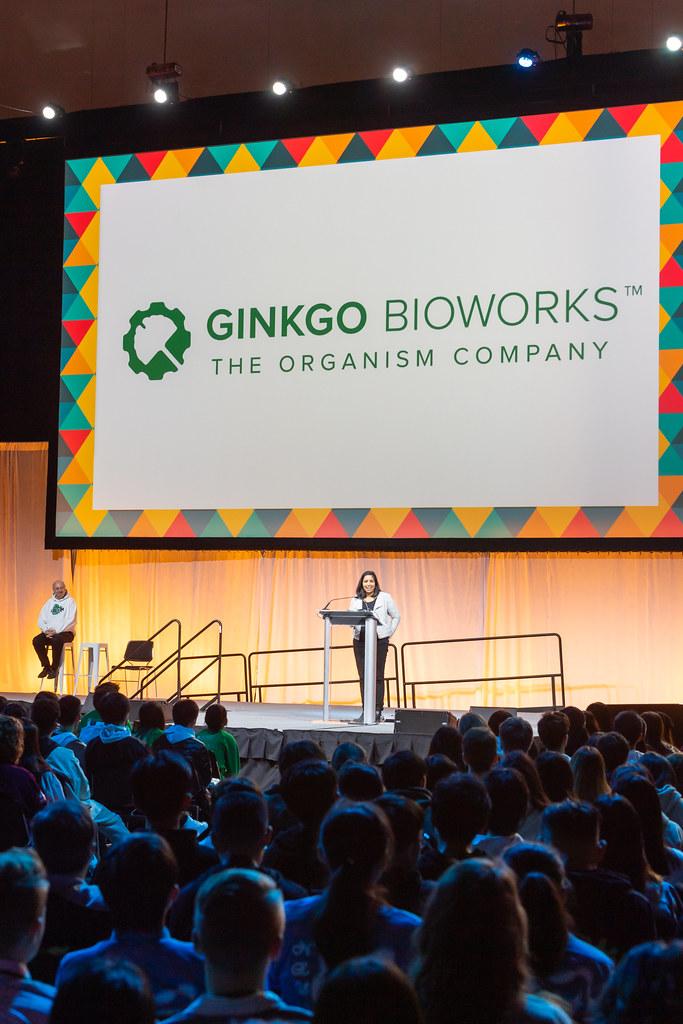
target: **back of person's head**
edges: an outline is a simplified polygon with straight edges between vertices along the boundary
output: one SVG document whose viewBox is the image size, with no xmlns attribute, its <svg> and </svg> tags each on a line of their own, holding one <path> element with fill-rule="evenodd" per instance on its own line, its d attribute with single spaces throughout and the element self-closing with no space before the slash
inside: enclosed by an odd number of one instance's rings
<svg viewBox="0 0 683 1024">
<path fill-rule="evenodd" d="M 544 842 L 549 842 L 565 859 L 569 866 L 578 868 L 596 866 L 602 858 L 602 850 L 600 846 L 600 820 L 598 811 L 594 806 L 585 802 L 567 800 L 557 804 L 552 804 L 543 812 L 542 837 Z"/>
<path fill-rule="evenodd" d="M 597 739 L 596 745 L 603 758 L 608 776 L 617 768 L 621 765 L 626 763 L 629 753 L 629 746 L 627 741 L 621 733 L 615 731 L 605 733 Z"/>
<path fill-rule="evenodd" d="M 537 728 L 539 738 L 546 750 L 564 752 L 569 734 L 570 726 L 569 720 L 563 712 L 555 711 L 548 711 L 543 714 L 539 720 Z"/>
<path fill-rule="evenodd" d="M 458 766 L 462 767 L 462 736 L 458 729 L 452 726 L 446 725 L 442 725 L 436 731 L 432 737 L 428 753 L 429 756 L 440 754 L 446 756 Z"/>
<path fill-rule="evenodd" d="M 515 874 L 520 901 L 526 913 L 528 924 L 528 938 L 530 965 L 538 979 L 543 979 L 553 974 L 561 964 L 566 950 L 569 933 L 569 920 L 564 901 L 563 890 L 565 883 L 564 871 L 558 855 L 542 844 L 530 844 L 525 843 L 510 847 L 502 857 Z"/>
<path fill-rule="evenodd" d="M 491 810 L 491 801 L 485 786 L 476 776 L 458 773 L 440 781 L 435 788 L 431 806 L 432 822 L 443 842 L 461 845 L 466 848 L 477 834 L 486 832 Z"/>
<path fill-rule="evenodd" d="M 666 875 L 670 872 L 663 837 L 663 824 L 660 801 L 653 781 L 643 773 L 633 770 L 622 770 L 614 780 L 613 784 L 614 792 L 626 798 L 634 807 L 639 817 L 642 830 L 646 857 L 652 869 L 659 874 Z"/>
<path fill-rule="evenodd" d="M 31 827 L 33 844 L 39 855 L 49 875 L 68 875 L 84 872 L 92 856 L 95 836 L 95 830 L 90 811 L 79 802 L 74 800 L 53 802 L 33 817 Z"/>
<path fill-rule="evenodd" d="M 175 828 L 178 824 L 174 822 L 189 805 L 192 788 L 192 774 L 188 762 L 179 755 L 167 750 L 161 750 L 157 755 L 141 759 L 135 763 L 131 772 L 131 786 L 135 806 L 148 820 L 152 826 Z"/>
<path fill-rule="evenodd" d="M 613 716 L 608 707 L 602 702 L 597 701 L 589 704 L 585 711 L 587 728 L 591 731 L 588 722 L 589 717 L 594 720 L 601 731 L 606 732 L 612 731 L 613 727 Z"/>
<path fill-rule="evenodd" d="M 513 750 L 521 750 L 526 753 L 528 753 L 533 740 L 533 730 L 529 722 L 519 716 L 512 716 L 504 721 L 501 725 L 499 731 L 499 736 L 502 749 L 505 753 L 511 752 Z"/>
<path fill-rule="evenodd" d="M 193 937 L 197 950 L 204 955 L 209 965 L 236 978 L 264 970 L 269 961 L 276 958 L 281 947 L 285 921 L 282 894 L 273 880 L 261 872 L 248 869 L 228 869 L 214 874 L 201 885 L 195 905 Z"/>
<path fill-rule="evenodd" d="M 407 977 L 390 961 L 366 957 L 352 959 L 339 965 L 327 975 L 317 999 L 314 1014 L 314 1024 L 390 1024 L 421 1024 L 423 1020 L 414 989 Z"/>
<path fill-rule="evenodd" d="M 0 714 L 3 714 L 6 706 L 8 702 L 7 698 L 4 695 L 0 694 Z"/>
<path fill-rule="evenodd" d="M 98 876 L 98 882 L 111 913 L 115 930 L 158 933 L 162 927 L 166 911 L 178 881 L 178 867 L 174 854 L 165 839 L 153 832 L 132 834 L 109 849 L 102 859 Z"/>
<path fill-rule="evenodd" d="M 44 699 L 34 701 L 31 710 L 31 719 L 38 729 L 40 736 L 49 735 L 53 732 L 56 727 L 59 720 L 59 702 L 56 694 L 49 695 L 54 699 Z"/>
<path fill-rule="evenodd" d="M 620 873 L 628 877 L 633 887 L 639 891 L 644 892 L 650 873 L 645 855 L 642 830 L 637 813 L 631 803 L 621 795 L 606 795 L 598 798 L 595 803 L 601 818 L 601 838 L 604 848 L 603 867 Z"/>
<path fill-rule="evenodd" d="M 578 749 L 586 744 L 588 739 L 588 731 L 586 723 L 586 715 L 584 711 L 574 706 L 567 706 L 561 710 L 569 720 L 570 726 L 565 752 L 571 757 Z"/>
<path fill-rule="evenodd" d="M 223 705 L 214 703 L 207 708 L 205 714 L 205 725 L 209 732 L 213 733 L 217 733 L 226 727 L 228 719 L 226 708 Z"/>
<path fill-rule="evenodd" d="M 119 684 L 114 682 L 104 682 L 98 684 L 93 692 L 92 700 L 94 708 L 101 714 L 101 708 L 103 700 L 108 696 L 119 692 Z"/>
<path fill-rule="evenodd" d="M 614 730 L 622 735 L 627 741 L 630 747 L 634 747 L 642 738 L 645 732 L 645 724 L 641 716 L 635 710 L 625 710 L 618 713 L 614 720 Z"/>
<path fill-rule="evenodd" d="M 0 764 L 15 765 L 22 756 L 24 745 L 24 733 L 22 721 L 9 715 L 0 715 Z"/>
<path fill-rule="evenodd" d="M 637 946 L 625 954 L 611 978 L 602 996 L 597 1016 L 600 1024 L 679 1024 L 683 1002 L 683 941 L 667 942 L 651 942 Z"/>
<path fill-rule="evenodd" d="M 221 855 L 247 857 L 258 863 L 269 836 L 268 811 L 266 800 L 260 792 L 232 786 L 215 804 L 212 819 L 212 833 L 214 849 Z"/>
<path fill-rule="evenodd" d="M 658 789 L 668 785 L 675 786 L 675 775 L 672 766 L 666 757 L 660 754 L 650 750 L 640 758 L 640 765 L 648 771 Z"/>
<path fill-rule="evenodd" d="M 156 1016 L 154 998 L 148 979 L 141 969 L 127 960 L 112 962 L 101 959 L 88 960 L 77 962 L 60 985 L 52 1006 L 49 1024 L 90 1024 L 94 1021 L 103 1024 L 153 1024 Z"/>
<path fill-rule="evenodd" d="M 541 753 L 536 760 L 536 767 L 544 790 L 549 800 L 553 803 L 558 803 L 573 796 L 574 779 L 570 761 L 562 753 L 546 750 Z"/>
<path fill-rule="evenodd" d="M 479 714 L 475 712 L 468 712 L 461 716 L 458 725 L 458 730 L 463 739 L 469 730 L 473 728 L 479 728 L 488 727 L 484 718 Z"/>
<path fill-rule="evenodd" d="M 312 760 L 327 761 L 325 754 L 320 745 L 313 740 L 300 740 L 285 744 L 281 747 L 278 759 L 278 766 L 281 781 L 289 770 L 299 762 Z"/>
<path fill-rule="evenodd" d="M 387 758 L 382 765 L 382 776 L 385 788 L 389 791 L 402 790 L 425 787 L 426 781 L 427 767 L 424 759 L 411 750 L 406 749 L 396 751 Z"/>
<path fill-rule="evenodd" d="M 578 800 L 593 803 L 599 796 L 608 795 L 611 791 L 607 778 L 604 759 L 598 748 L 583 745 L 576 750 L 571 759 L 571 766 L 574 778 L 574 794 Z"/>
<path fill-rule="evenodd" d="M 30 720 L 30 705 L 22 701 L 9 701 L 5 704 L 4 713 L 6 716 L 10 716 L 21 721 Z"/>
<path fill-rule="evenodd" d="M 463 761 L 471 771 L 477 774 L 483 774 L 489 771 L 495 763 L 498 757 L 497 740 L 493 733 L 486 727 L 475 727 L 468 730 L 463 739 Z"/>
<path fill-rule="evenodd" d="M 460 770 L 457 764 L 444 754 L 434 754 L 428 756 L 426 760 L 427 771 L 426 780 L 426 788 L 432 793 L 437 783 L 443 778 Z"/>
<path fill-rule="evenodd" d="M 384 813 L 389 823 L 393 838 L 395 855 L 401 855 L 413 847 L 417 859 L 424 818 L 424 811 L 416 802 L 407 797 L 392 792 L 383 794 L 376 799 L 375 803 Z"/>
<path fill-rule="evenodd" d="M 683 794 L 683 753 L 676 753 L 666 757 L 674 773 L 674 784 L 678 791 Z"/>
<path fill-rule="evenodd" d="M 353 801 L 370 801 L 381 795 L 384 789 L 379 773 L 373 765 L 361 762 L 347 761 L 342 767 L 338 775 L 338 786 L 340 796 Z"/>
<path fill-rule="evenodd" d="M 337 794 L 337 783 L 335 770 L 325 761 L 309 760 L 295 763 L 288 771 L 283 780 L 281 790 L 287 808 L 302 824 L 313 827 L 318 827 L 320 823 L 335 801 Z"/>
<path fill-rule="evenodd" d="M 190 728 L 195 725 L 199 712 L 198 704 L 190 698 L 183 698 L 174 703 L 172 710 L 173 723 L 183 726 Z"/>
<path fill-rule="evenodd" d="M 82 706 L 80 699 L 74 695 L 64 695 L 59 700 L 59 721 L 62 729 L 69 730 L 77 724 L 81 716 Z"/>
<path fill-rule="evenodd" d="M 512 870 L 517 878 L 522 878 L 531 873 L 540 873 L 546 875 L 561 891 L 566 885 L 566 876 L 564 866 L 560 856 L 552 847 L 539 842 L 524 842 L 512 846 L 505 850 L 502 856 L 504 861 Z"/>
<path fill-rule="evenodd" d="M 416 974 L 416 989 L 426 1020 L 433 1024 L 496 1024 L 521 1010 L 522 993 L 526 978 L 525 960 L 526 924 L 512 873 L 505 866 L 474 859 L 451 866 L 441 878 L 427 906 L 422 927 L 418 933 L 419 957 Z"/>
<path fill-rule="evenodd" d="M 161 704 L 155 701 L 144 701 L 139 705 L 138 712 L 138 720 L 140 731 L 143 733 L 153 729 L 165 729 L 165 723 L 164 713 Z"/>
<path fill-rule="evenodd" d="M 34 850 L 14 848 L 0 854 L 0 959 L 27 962 L 38 952 L 44 929 L 44 915 L 49 889 L 44 867 Z"/>
<path fill-rule="evenodd" d="M 21 765 L 31 772 L 36 776 L 41 775 L 50 769 L 41 753 L 40 746 L 40 735 L 37 726 L 31 720 L 23 720 L 23 752 L 21 756 Z"/>
<path fill-rule="evenodd" d="M 662 717 L 656 711 L 646 711 L 641 715 L 642 719 L 645 724 L 645 743 L 647 748 L 658 752 L 662 749 L 664 734 L 664 723 Z"/>
<path fill-rule="evenodd" d="M 543 788 L 535 763 L 528 754 L 521 751 L 513 751 L 506 755 L 501 763 L 501 767 L 517 770 L 524 778 L 529 791 L 529 805 L 535 810 L 543 810 L 549 803 L 548 798 Z"/>
<path fill-rule="evenodd" d="M 493 768 L 485 777 L 485 784 L 491 803 L 488 831 L 496 836 L 510 836 L 517 832 L 522 820 L 526 815 L 529 798 L 529 791 L 524 777 L 517 770 L 506 768 Z"/>
<path fill-rule="evenodd" d="M 365 751 L 359 744 L 352 742 L 345 742 L 339 744 L 335 749 L 332 755 L 331 762 L 332 766 L 336 772 L 340 771 L 342 767 L 346 762 L 351 761 L 358 763 L 363 763 L 367 762 L 367 756 Z"/>
<path fill-rule="evenodd" d="M 100 703 L 99 712 L 104 723 L 112 725 L 124 725 L 128 720 L 130 709 L 130 704 L 128 699 L 125 695 L 118 692 L 106 694 Z"/>
<path fill-rule="evenodd" d="M 498 709 L 490 715 L 487 724 L 488 726 L 495 735 L 499 737 L 500 727 L 504 721 L 513 716 L 512 712 L 504 709 Z"/>
<path fill-rule="evenodd" d="M 331 880 L 322 900 L 314 928 L 314 935 L 317 946 L 328 968 L 332 967 L 354 956 L 363 955 L 372 950 L 373 927 L 378 905 L 375 889 L 379 880 L 393 858 L 393 841 L 390 825 L 381 809 L 376 805 L 359 803 L 340 807 L 332 811 L 323 822 L 320 837 L 321 846 L 331 871 Z"/>
<path fill-rule="evenodd" d="M 212 803 L 214 807 L 220 799 L 229 792 L 236 790 L 253 792 L 261 794 L 261 790 L 257 784 L 251 779 L 244 776 L 230 776 L 221 780 L 212 787 L 211 792 Z"/>
</svg>

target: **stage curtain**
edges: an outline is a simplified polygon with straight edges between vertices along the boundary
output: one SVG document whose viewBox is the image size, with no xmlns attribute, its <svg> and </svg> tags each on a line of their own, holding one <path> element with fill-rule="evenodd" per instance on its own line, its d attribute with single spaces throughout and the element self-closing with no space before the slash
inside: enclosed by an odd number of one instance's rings
<svg viewBox="0 0 683 1024">
<path fill-rule="evenodd" d="M 395 643 L 528 633 L 559 633 L 562 637 L 568 701 L 584 706 L 591 701 L 678 701 L 682 691 L 679 679 L 683 650 L 683 560 L 680 553 L 477 554 L 267 551 L 239 552 L 79 551 L 72 557 L 70 552 L 46 552 L 42 544 L 47 454 L 44 445 L 0 445 L 1 541 L 3 630 L 0 651 L 1 690 L 35 690 L 36 662 L 30 644 L 38 609 L 49 594 L 52 579 L 64 576 L 79 604 L 79 630 L 75 641 L 107 641 L 113 659 L 121 658 L 127 640 L 147 637 L 170 618 L 181 618 L 186 639 L 215 617 L 223 624 L 223 651 L 244 653 L 321 646 L 323 631 L 316 611 L 333 597 L 344 608 L 363 570 L 373 568 L 403 616 Z M 557 639 L 528 639 L 407 647 L 405 653 L 407 678 L 436 680 L 418 689 L 419 706 L 462 709 L 478 703 L 517 706 L 549 703 L 549 673 L 559 672 Z M 264 655 L 252 658 L 255 681 L 274 686 L 263 693 L 266 700 L 295 703 L 321 701 L 322 656 L 319 651 Z M 359 702 L 352 653 L 344 649 L 333 653 L 333 679 L 352 681 L 334 686 L 333 701 Z M 187 653 L 207 655 L 216 650 L 216 626 L 188 648 Z M 239 685 L 241 668 L 236 658 L 224 661 L 223 688 Z M 210 668 L 187 692 L 212 691 L 216 684 L 215 670 Z M 183 665 L 183 682 L 207 663 L 199 659 Z M 171 631 L 156 644 L 159 659 L 171 649 Z M 341 628 L 333 631 L 334 644 L 349 644 L 350 633 Z M 164 697 L 176 683 L 168 673 L 158 686 Z M 498 681 L 483 684 L 453 681 L 497 676 Z"/>
</svg>

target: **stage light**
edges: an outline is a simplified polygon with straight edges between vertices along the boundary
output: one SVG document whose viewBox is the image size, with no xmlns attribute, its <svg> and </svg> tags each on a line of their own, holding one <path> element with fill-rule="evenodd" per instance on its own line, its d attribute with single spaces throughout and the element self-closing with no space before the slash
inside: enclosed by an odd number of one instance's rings
<svg viewBox="0 0 683 1024">
<path fill-rule="evenodd" d="M 676 35 L 672 35 L 667 38 L 666 43 L 667 49 L 671 52 L 676 52 L 680 51 L 683 46 L 683 41 L 680 36 Z"/>
<path fill-rule="evenodd" d="M 42 116 L 47 120 L 53 120 L 64 114 L 63 108 L 55 104 L 47 103 L 42 108 Z"/>
<path fill-rule="evenodd" d="M 569 12 L 560 9 L 556 16 L 554 26 L 556 37 L 564 34 L 567 58 L 571 60 L 579 58 L 582 54 L 583 46 L 583 32 L 593 29 L 593 15 L 587 12 L 583 13 Z"/>
<path fill-rule="evenodd" d="M 516 62 L 519 67 L 526 70 L 530 69 L 538 65 L 541 60 L 540 56 L 536 51 L 526 48 L 521 50 L 520 50 L 516 57 Z"/>
<path fill-rule="evenodd" d="M 272 82 L 272 89 L 273 93 L 277 96 L 283 96 L 289 92 L 289 85 L 284 81 L 279 79 Z"/>
<path fill-rule="evenodd" d="M 410 76 L 408 69 L 402 66 L 396 66 L 392 71 L 392 77 L 395 82 L 401 84 L 407 81 Z"/>
<path fill-rule="evenodd" d="M 158 103 L 163 103 L 167 102 L 168 98 L 168 94 L 165 88 L 159 87 L 154 90 L 153 96 L 154 100 Z"/>
<path fill-rule="evenodd" d="M 182 67 L 174 61 L 160 64 L 154 63 L 146 67 L 146 74 L 153 89 L 153 97 L 156 103 L 176 103 L 180 99 L 178 81 L 182 74 Z"/>
</svg>

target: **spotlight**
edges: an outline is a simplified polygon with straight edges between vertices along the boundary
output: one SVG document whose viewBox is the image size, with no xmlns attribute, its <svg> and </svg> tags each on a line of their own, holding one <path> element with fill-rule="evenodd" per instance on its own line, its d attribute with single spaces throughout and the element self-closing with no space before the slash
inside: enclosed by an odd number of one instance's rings
<svg viewBox="0 0 683 1024">
<path fill-rule="evenodd" d="M 582 54 L 583 32 L 593 29 L 593 15 L 589 13 L 568 13 L 561 9 L 557 14 L 555 19 L 554 28 L 557 35 L 565 34 L 567 59 L 578 59 Z"/>
<path fill-rule="evenodd" d="M 395 66 L 392 71 L 392 77 L 395 82 L 401 84 L 407 81 L 410 76 L 408 69 L 402 66 Z"/>
<path fill-rule="evenodd" d="M 516 62 L 519 67 L 526 70 L 530 69 L 538 65 L 541 60 L 540 55 L 536 51 L 526 48 L 521 50 L 520 50 L 516 57 Z"/>
<path fill-rule="evenodd" d="M 272 82 L 272 89 L 273 93 L 277 96 L 283 96 L 289 92 L 289 85 L 284 81 L 279 79 Z"/>
<path fill-rule="evenodd" d="M 153 89 L 153 98 L 158 103 L 173 103 L 179 101 L 179 79 L 182 75 L 182 67 L 174 62 L 160 64 L 154 63 L 146 67 L 146 74 Z"/>
<path fill-rule="evenodd" d="M 46 103 L 42 108 L 41 112 L 43 117 L 47 120 L 53 120 L 65 114 L 63 108 L 56 104 Z"/>
<path fill-rule="evenodd" d="M 676 52 L 680 51 L 683 46 L 683 42 L 680 36 L 676 35 L 670 35 L 666 41 L 666 45 L 667 49 L 671 52 Z"/>
</svg>

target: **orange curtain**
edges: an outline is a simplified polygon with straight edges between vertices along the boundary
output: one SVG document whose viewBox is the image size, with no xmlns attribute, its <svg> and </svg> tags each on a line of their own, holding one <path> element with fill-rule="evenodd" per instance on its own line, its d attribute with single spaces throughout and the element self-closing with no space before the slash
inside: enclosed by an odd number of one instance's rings
<svg viewBox="0 0 683 1024">
<path fill-rule="evenodd" d="M 394 642 L 529 633 L 562 634 L 568 700 L 583 706 L 595 698 L 607 701 L 678 701 L 683 694 L 679 678 L 683 654 L 683 559 L 680 553 L 477 554 L 268 551 L 239 552 L 77 551 L 73 580 L 70 553 L 43 550 L 46 473 L 46 445 L 1 445 L 0 454 L 2 592 L 0 598 L 4 627 L 0 644 L 1 690 L 35 690 L 36 660 L 30 644 L 39 607 L 49 594 L 52 579 L 64 577 L 79 605 L 77 641 L 107 641 L 112 658 L 119 660 L 128 639 L 146 637 L 171 617 L 181 618 L 185 639 L 215 617 L 223 623 L 223 651 L 258 651 L 321 646 L 323 626 L 315 611 L 333 597 L 348 597 L 364 568 L 374 568 L 384 589 L 392 594 L 403 618 Z M 437 681 L 417 691 L 420 706 L 466 708 L 471 704 L 529 705 L 549 703 L 548 674 L 559 670 L 555 638 L 405 648 L 407 677 Z M 321 686 L 285 684 L 312 683 L 323 676 L 320 652 L 263 655 L 253 659 L 256 680 L 279 685 L 266 693 L 271 701 L 320 702 Z M 333 678 L 355 680 L 353 658 L 349 651 L 333 652 Z M 202 655 L 215 650 L 217 627 L 213 627 L 188 650 Z M 332 699 L 339 702 L 358 702 L 358 683 L 335 686 Z M 456 684 L 452 680 L 545 674 L 544 678 Z M 224 689 L 237 684 L 239 664 L 231 658 L 224 665 Z M 210 691 L 216 682 L 212 668 L 188 692 Z M 183 667 L 185 681 L 206 662 L 193 661 Z M 168 675 L 159 683 L 160 696 L 170 692 L 174 683 Z M 333 635 L 334 643 L 347 644 L 351 638 L 340 628 Z M 172 637 L 158 643 L 158 657 L 170 650 Z"/>
</svg>

